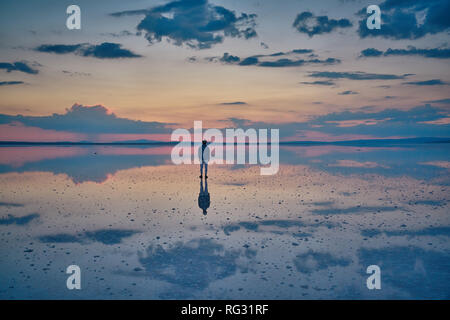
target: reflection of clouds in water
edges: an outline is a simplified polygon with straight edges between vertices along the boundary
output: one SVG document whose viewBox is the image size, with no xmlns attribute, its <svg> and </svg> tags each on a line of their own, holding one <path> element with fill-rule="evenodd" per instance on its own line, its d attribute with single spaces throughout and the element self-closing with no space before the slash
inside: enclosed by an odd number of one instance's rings
<svg viewBox="0 0 450 320">
<path fill-rule="evenodd" d="M 449 166 L 448 160 L 450 149 L 446 143 L 437 147 L 429 144 L 421 144 L 398 147 L 393 147 L 317 146 L 280 146 L 280 164 L 304 165 L 333 174 L 363 174 L 370 173 L 394 177 L 405 175 L 420 179 L 430 179 L 447 175 Z M 132 168 L 170 164 L 170 146 L 131 146 L 111 146 L 106 147 L 90 146 L 81 146 L 71 147 L 67 146 L 51 147 L 40 146 L 26 147 L 8 147 L 0 148 L 0 155 L 8 161 L 0 162 L 0 173 L 14 172 L 45 171 L 57 174 L 66 174 L 76 183 L 81 183 L 86 181 L 103 182 L 118 171 Z M 244 170 L 253 166 L 236 164 L 226 166 L 228 170 L 237 171 Z M 225 182 L 231 185 L 241 186 L 249 181 L 237 181 Z"/>
<path fill-rule="evenodd" d="M 226 225 L 222 227 L 224 233 L 229 236 L 233 232 L 237 231 L 241 229 L 241 227 L 249 231 L 258 232 L 268 232 L 278 234 L 283 234 L 287 231 L 282 229 L 288 229 L 294 227 L 301 228 L 308 227 L 306 228 L 314 227 L 316 228 L 322 226 L 330 229 L 335 227 L 338 225 L 332 222 L 324 221 L 313 223 L 296 220 L 286 220 L 278 219 L 276 220 L 246 221 L 242 221 L 237 223 L 231 223 Z M 291 234 L 296 237 L 300 237 L 309 236 L 309 233 L 300 232 L 296 232 L 296 233 Z"/>
<path fill-rule="evenodd" d="M 437 145 L 429 144 L 418 144 L 416 145 L 403 145 L 400 147 L 391 147 L 388 145 L 380 147 L 328 146 L 280 146 L 280 163 L 297 165 L 302 164 L 332 174 L 339 174 L 346 175 L 371 173 L 389 177 L 397 177 L 406 175 L 418 179 L 429 179 L 441 177 L 443 175 L 448 175 L 449 162 L 445 161 L 450 157 L 450 149 L 448 144 L 441 144 Z"/>
<path fill-rule="evenodd" d="M 0 202 L 0 207 L 21 207 L 25 206 L 23 204 L 15 203 L 4 202 Z"/>
<path fill-rule="evenodd" d="M 358 261 L 358 251 L 362 245 L 370 247 L 414 245 L 434 250 L 448 250 L 448 187 L 427 178 L 439 175 L 444 182 L 449 177 L 441 174 L 447 169 L 416 163 L 448 158 L 446 147 L 440 147 L 380 150 L 356 149 L 345 154 L 345 146 L 337 155 L 332 152 L 306 159 L 286 152 L 279 173 L 269 178 L 260 176 L 258 166 L 213 165 L 210 183 L 214 190 L 214 202 L 207 217 L 199 214 L 195 199 L 198 189 L 197 166 L 158 165 L 155 156 L 170 160 L 170 154 L 150 153 L 151 148 L 108 148 L 108 154 L 99 152 L 96 148 L 86 147 L 84 155 L 25 164 L 27 168 L 14 168 L 0 165 L 0 180 L 2 218 L 12 213 L 16 218 L 33 211 L 41 214 L 38 223 L 29 223 L 33 227 L 0 226 L 2 254 L 0 281 L 15 287 L 7 293 L 19 297 L 40 297 L 37 289 L 23 290 L 27 285 L 36 289 L 39 280 L 33 276 L 45 270 L 46 283 L 52 283 L 66 261 L 77 261 L 96 273 L 92 288 L 86 286 L 82 294 L 92 297 L 108 298 L 114 292 L 114 297 L 127 298 L 129 292 L 136 298 L 232 298 L 329 298 L 372 298 L 374 292 L 367 293 L 365 283 L 366 275 Z M 391 168 L 328 167 L 340 159 L 350 159 L 362 163 L 371 162 L 385 164 Z M 107 173 L 114 173 L 105 183 L 71 183 L 66 176 L 51 173 L 64 172 L 77 181 L 102 181 Z M 378 298 L 403 297 L 386 284 L 386 289 L 377 293 Z M 426 260 L 413 260 L 413 269 L 434 277 L 428 272 Z M 70 298 L 69 293 L 48 291 L 51 296 Z M 155 239 L 148 253 L 143 238 Z M 47 172 L 18 173 L 30 169 Z M 24 203 L 27 211 L 14 205 Z M 135 230 L 143 233 L 133 236 Z"/>
<path fill-rule="evenodd" d="M 366 266 L 375 264 L 381 267 L 381 274 L 382 288 L 390 286 L 408 294 L 403 298 L 428 299 L 450 299 L 450 252 L 447 250 L 443 252 L 433 251 L 415 247 L 397 246 L 399 247 L 389 247 L 377 249 L 362 248 L 358 252 L 359 261 L 362 266 Z"/>
<path fill-rule="evenodd" d="M 352 263 L 350 259 L 335 257 L 329 253 L 325 253 L 315 252 L 311 250 L 303 254 L 297 255 L 294 260 L 294 264 L 297 270 L 302 273 L 312 273 L 312 272 L 337 266 L 345 267 Z"/>
<path fill-rule="evenodd" d="M 450 237 L 450 226 L 443 226 L 441 227 L 432 227 L 416 230 L 386 230 L 384 231 L 376 229 L 367 229 L 361 230 L 361 235 L 365 237 L 371 237 L 378 236 L 384 234 L 387 236 L 407 236 L 411 237 L 422 236 L 445 236 Z"/>
<path fill-rule="evenodd" d="M 216 242 L 214 240 L 201 238 L 192 240 L 186 243 L 178 242 L 166 250 L 161 246 L 149 246 L 146 251 L 146 255 L 139 253 L 139 261 L 145 269 L 147 276 L 156 279 L 165 281 L 179 286 L 197 290 L 202 290 L 208 287 L 211 282 L 233 276 L 237 271 L 246 272 L 246 266 L 240 266 L 239 259 L 251 259 L 256 255 L 256 251 L 247 248 L 239 250 L 226 250 L 223 245 Z"/>
<path fill-rule="evenodd" d="M 54 174 L 65 174 L 75 183 L 82 183 L 88 181 L 102 183 L 118 171 L 133 168 L 147 166 L 154 166 L 166 164 L 167 156 L 170 160 L 170 152 L 166 155 L 159 152 L 152 152 L 159 147 L 144 148 L 147 154 L 137 147 L 123 148 L 114 147 L 108 148 L 86 147 L 60 147 L 62 155 L 51 153 L 44 157 L 37 159 L 32 158 L 17 165 L 7 163 L 5 164 L 0 164 L 0 173 L 40 171 L 51 172 Z M 41 151 L 45 153 L 47 150 L 41 147 L 29 147 L 26 149 L 36 149 L 37 152 Z M 1 147 L 0 152 L 6 152 Z"/>
<path fill-rule="evenodd" d="M 8 215 L 8 217 L 6 218 L 0 218 L 0 225 L 9 225 L 13 224 L 20 225 L 26 225 L 32 221 L 32 220 L 37 219 L 40 215 L 36 213 L 32 213 L 25 216 L 19 217 L 17 217 L 13 215 Z"/>
<path fill-rule="evenodd" d="M 359 206 L 344 208 L 336 208 L 316 209 L 312 210 L 312 214 L 323 215 L 332 215 L 351 214 L 355 214 L 376 213 L 389 212 L 398 210 L 402 208 L 395 206 L 394 207 L 388 206 L 361 206 L 357 205 Z"/>
<path fill-rule="evenodd" d="M 442 206 L 446 205 L 448 201 L 446 200 L 415 200 L 410 202 L 407 204 L 416 205 L 421 205 L 438 206 Z"/>
<path fill-rule="evenodd" d="M 123 238 L 131 237 L 135 234 L 141 232 L 134 230 L 110 229 L 99 229 L 101 230 L 89 231 L 81 234 L 75 235 L 67 234 L 63 233 L 52 235 L 48 235 L 40 236 L 39 239 L 41 242 L 48 243 L 83 243 L 87 241 L 93 241 L 102 243 L 108 245 L 118 244 L 121 243 Z"/>
<path fill-rule="evenodd" d="M 379 167 L 388 168 L 390 167 L 386 166 L 370 161 L 361 162 L 350 160 L 338 160 L 337 163 L 331 164 L 328 165 L 331 167 L 345 167 L 364 168 L 374 168 Z"/>
<path fill-rule="evenodd" d="M 430 162 L 426 162 L 418 163 L 424 165 L 434 166 L 447 169 L 450 169 L 450 162 L 448 161 L 428 161 Z"/>
</svg>

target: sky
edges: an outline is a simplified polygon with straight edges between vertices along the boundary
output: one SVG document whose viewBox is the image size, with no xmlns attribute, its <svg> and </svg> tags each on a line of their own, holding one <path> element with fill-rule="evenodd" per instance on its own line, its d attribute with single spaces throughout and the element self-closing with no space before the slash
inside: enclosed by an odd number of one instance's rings
<svg viewBox="0 0 450 320">
<path fill-rule="evenodd" d="M 145 139 L 167 141 L 175 128 L 192 128 L 195 120 L 203 120 L 203 128 L 279 128 L 281 140 L 314 140 L 327 141 L 361 139 L 418 137 L 450 137 L 450 46 L 450 0 L 411 1 L 397 0 L 366 1 L 338 0 L 323 1 L 301 0 L 264 1 L 260 0 L 182 0 L 176 1 L 132 0 L 65 1 L 61 0 L 2 0 L 0 7 L 0 141 L 90 141 L 103 142 Z M 66 8 L 73 3 L 81 8 L 81 30 L 68 30 Z M 370 30 L 366 27 L 368 5 L 379 4 L 381 11 L 381 28 Z"/>
</svg>

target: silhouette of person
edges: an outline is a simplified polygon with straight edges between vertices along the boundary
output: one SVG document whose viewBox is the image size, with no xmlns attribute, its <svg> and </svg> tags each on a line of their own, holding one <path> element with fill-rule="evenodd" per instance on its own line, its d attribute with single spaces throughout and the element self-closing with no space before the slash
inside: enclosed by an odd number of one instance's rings
<svg viewBox="0 0 450 320">
<path fill-rule="evenodd" d="M 200 163 L 200 178 L 202 178 L 203 174 L 203 167 L 205 167 L 205 179 L 209 178 L 208 177 L 207 174 L 208 164 L 210 156 L 210 150 L 208 146 L 207 145 L 207 141 L 203 139 L 202 144 L 199 148 L 198 152 Z"/>
<path fill-rule="evenodd" d="M 201 179 L 200 182 L 200 192 L 198 198 L 198 203 L 199 207 L 203 210 L 203 214 L 206 215 L 207 215 L 207 209 L 209 208 L 210 204 L 210 195 L 208 191 L 208 186 L 206 178 L 205 181 L 205 188 L 203 188 L 203 179 Z"/>
</svg>

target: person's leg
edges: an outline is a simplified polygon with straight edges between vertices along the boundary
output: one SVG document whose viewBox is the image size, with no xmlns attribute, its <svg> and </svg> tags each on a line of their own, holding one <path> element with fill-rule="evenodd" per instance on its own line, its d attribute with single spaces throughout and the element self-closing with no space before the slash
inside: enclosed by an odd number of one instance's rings
<svg viewBox="0 0 450 320">
<path fill-rule="evenodd" d="M 207 178 L 207 175 L 208 165 L 209 164 L 205 163 L 205 178 Z"/>
<path fill-rule="evenodd" d="M 201 163 L 200 166 L 200 179 L 202 177 L 203 169 L 203 163 Z"/>
</svg>

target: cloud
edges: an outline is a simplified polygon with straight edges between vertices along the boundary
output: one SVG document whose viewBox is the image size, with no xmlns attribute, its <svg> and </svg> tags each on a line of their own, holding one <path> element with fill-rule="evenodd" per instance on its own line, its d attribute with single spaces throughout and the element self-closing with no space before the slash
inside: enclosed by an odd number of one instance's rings
<svg viewBox="0 0 450 320">
<path fill-rule="evenodd" d="M 377 74 L 361 72 L 338 72 L 321 71 L 317 72 L 311 72 L 308 77 L 322 78 L 337 79 L 360 80 L 385 80 L 400 79 L 404 79 L 411 74 L 400 75 L 386 74 Z"/>
<path fill-rule="evenodd" d="M 279 59 L 275 61 L 267 61 L 259 63 L 258 66 L 265 67 L 292 67 L 301 66 L 307 64 L 317 64 L 328 65 L 339 64 L 341 60 L 333 58 L 329 58 L 325 60 L 315 59 L 306 60 L 300 59 L 296 60 L 286 59 Z"/>
<path fill-rule="evenodd" d="M 62 70 L 62 73 L 66 74 L 72 77 L 73 76 L 91 76 L 91 73 L 79 72 L 74 72 L 66 70 Z"/>
<path fill-rule="evenodd" d="M 254 65 L 258 64 L 258 58 L 254 57 L 248 57 L 244 59 L 239 63 L 239 65 L 244 66 Z"/>
<path fill-rule="evenodd" d="M 133 33 L 127 30 L 123 30 L 119 32 L 103 33 L 101 34 L 104 35 L 110 36 L 116 38 L 132 36 L 138 35 L 135 33 Z"/>
<path fill-rule="evenodd" d="M 327 65 L 333 65 L 341 63 L 341 60 L 334 58 L 328 58 L 323 60 L 316 58 L 308 58 L 310 59 L 299 58 L 302 55 L 314 52 L 310 49 L 296 49 L 286 52 L 277 52 L 270 54 L 263 54 L 255 55 L 241 59 L 240 57 L 231 55 L 227 52 L 221 57 L 207 57 L 203 59 L 209 62 L 221 62 L 227 64 L 243 66 L 252 66 L 280 68 L 285 67 L 297 67 L 305 65 L 312 65 L 316 64 Z M 197 62 L 198 60 L 195 56 L 188 59 L 191 62 Z"/>
<path fill-rule="evenodd" d="M 60 54 L 67 54 L 72 53 L 80 56 L 87 57 L 92 57 L 100 59 L 109 59 L 132 58 L 143 57 L 127 49 L 123 49 L 121 44 L 106 42 L 104 42 L 98 45 L 86 44 L 88 43 L 80 44 L 69 45 L 59 44 L 44 44 L 39 46 L 35 48 L 36 51 L 49 53 Z"/>
<path fill-rule="evenodd" d="M 450 2 L 446 0 L 428 0 L 428 1 L 414 0 L 406 1 L 402 0 L 386 0 L 379 5 L 382 13 L 382 19 L 381 29 L 368 29 L 366 24 L 367 18 L 366 8 L 361 9 L 358 13 L 360 17 L 358 33 L 361 38 L 372 37 L 382 37 L 396 40 L 405 39 L 416 39 L 421 38 L 429 34 L 434 34 L 447 31 L 450 27 L 450 21 L 448 18 L 448 12 L 450 12 Z"/>
<path fill-rule="evenodd" d="M 348 90 L 349 91 L 344 91 L 337 94 L 341 95 L 354 95 L 359 93 L 357 92 L 356 92 Z"/>
<path fill-rule="evenodd" d="M 408 85 L 425 86 L 445 85 L 449 84 L 439 79 L 431 79 L 433 80 L 419 81 L 405 82 L 402 84 Z"/>
<path fill-rule="evenodd" d="M 247 105 L 247 103 L 245 102 L 240 101 L 237 101 L 233 102 L 228 102 L 220 103 L 220 105 Z"/>
<path fill-rule="evenodd" d="M 119 17 L 127 15 L 144 15 L 144 17 L 137 26 L 137 30 L 145 33 L 145 37 L 151 44 L 159 42 L 163 39 L 167 39 L 177 46 L 185 45 L 192 48 L 199 49 L 204 49 L 211 48 L 214 44 L 222 43 L 225 37 L 242 38 L 249 39 L 257 36 L 255 29 L 255 24 L 256 14 L 252 14 L 242 13 L 238 15 L 234 12 L 223 7 L 211 4 L 206 0 L 181 0 L 174 1 L 148 9 L 117 12 L 110 15 L 115 17 Z"/>
<path fill-rule="evenodd" d="M 378 57 L 383 55 L 383 51 L 378 50 L 374 48 L 368 48 L 366 49 L 361 51 L 360 57 Z"/>
<path fill-rule="evenodd" d="M 0 69 L 4 69 L 8 72 L 15 71 L 17 71 L 30 74 L 38 74 L 38 70 L 32 68 L 27 62 L 23 61 L 24 62 L 15 62 L 11 63 L 5 62 L 0 62 Z"/>
<path fill-rule="evenodd" d="M 330 19 L 326 16 L 316 16 L 310 12 L 306 11 L 297 15 L 297 16 L 292 26 L 299 32 L 308 34 L 309 37 L 313 37 L 315 35 L 330 33 L 337 29 L 342 28 L 348 28 L 352 26 L 352 23 L 347 19 L 340 19 L 338 20 L 334 19 Z"/>
<path fill-rule="evenodd" d="M 24 82 L 22 81 L 0 81 L 0 86 L 16 85 L 20 84 L 24 84 Z"/>
<path fill-rule="evenodd" d="M 301 82 L 301 84 L 314 85 L 318 85 L 331 86 L 335 85 L 335 83 L 331 81 L 323 81 L 317 80 L 319 81 L 307 82 Z"/>
<path fill-rule="evenodd" d="M 20 123 L 26 126 L 50 130 L 88 134 L 126 133 L 130 134 L 166 133 L 172 132 L 166 127 L 167 123 L 139 121 L 123 118 L 119 118 L 105 107 L 100 105 L 92 106 L 84 106 L 79 104 L 75 104 L 63 114 L 53 114 L 50 116 L 29 116 L 0 114 L 0 124 L 15 124 Z"/>
<path fill-rule="evenodd" d="M 316 133 L 314 140 L 324 138 L 328 141 L 347 139 L 379 138 L 386 137 L 449 137 L 450 124 L 446 119 L 450 118 L 450 112 L 448 109 L 435 107 L 430 105 L 423 105 L 414 107 L 408 110 L 396 109 L 392 108 L 379 111 L 375 111 L 365 108 L 355 112 L 348 111 L 336 112 L 315 116 L 304 122 L 273 123 L 269 122 L 254 122 L 250 120 L 242 119 L 228 119 L 236 126 L 244 129 L 251 128 L 266 128 L 275 127 L 279 129 L 282 134 L 281 140 L 311 140 L 309 133 Z"/>
<path fill-rule="evenodd" d="M 236 63 L 240 61 L 240 58 L 238 56 L 234 56 L 227 53 L 224 53 L 223 57 L 221 58 L 220 59 L 221 62 L 228 63 Z"/>
<path fill-rule="evenodd" d="M 374 48 L 369 48 L 361 51 L 360 57 L 371 57 L 392 56 L 419 56 L 429 58 L 446 59 L 450 59 L 450 49 L 445 48 L 445 49 L 438 48 L 426 49 L 419 49 L 411 45 L 408 49 L 396 49 L 388 48 L 385 52 L 378 50 Z"/>
</svg>

